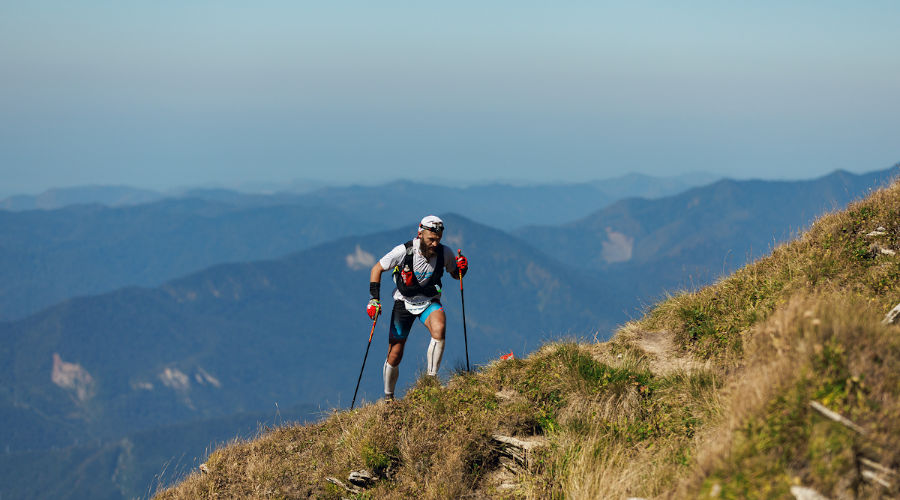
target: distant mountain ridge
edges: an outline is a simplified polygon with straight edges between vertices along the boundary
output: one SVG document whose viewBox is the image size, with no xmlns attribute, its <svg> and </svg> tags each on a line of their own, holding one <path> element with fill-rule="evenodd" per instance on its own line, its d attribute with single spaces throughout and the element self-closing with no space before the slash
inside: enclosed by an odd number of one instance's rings
<svg viewBox="0 0 900 500">
<path fill-rule="evenodd" d="M 695 186 L 712 182 L 719 178 L 709 174 L 698 173 L 666 178 L 632 174 L 604 180 L 575 184 L 551 184 L 516 186 L 501 184 L 477 185 L 466 187 L 438 186 L 406 181 L 395 181 L 382 186 L 358 186 L 320 189 L 304 195 L 304 200 L 327 204 L 333 204 L 351 213 L 366 213 L 378 219 L 402 220 L 410 213 L 435 213 L 454 212 L 482 223 L 507 231 L 529 224 L 557 224 L 569 221 L 627 197 L 653 198 L 675 194 Z"/>
<path fill-rule="evenodd" d="M 150 203 L 162 199 L 164 195 L 155 191 L 124 186 L 104 186 L 94 185 L 65 188 L 50 189 L 38 195 L 14 195 L 0 200 L 0 209 L 13 211 L 36 210 L 34 209 L 50 210 L 78 204 L 100 204 L 108 206 L 124 206 Z"/>
<path fill-rule="evenodd" d="M 0 453 L 0 490 L 5 498 L 81 498 L 89 500 L 131 498 L 147 498 L 158 486 L 169 484 L 196 469 L 200 459 L 216 448 L 236 439 L 249 439 L 268 428 L 292 422 L 314 421 L 322 417 L 323 409 L 306 406 L 291 408 L 283 406 L 266 412 L 237 413 L 224 417 L 197 420 L 131 433 L 116 440 L 81 442 L 70 446 L 38 450 Z"/>
<path fill-rule="evenodd" d="M 633 175 L 592 184 L 519 187 L 500 185 L 453 188 L 398 181 L 384 186 L 329 188 L 306 193 L 249 194 L 220 189 L 196 189 L 184 193 L 185 197 L 160 199 L 149 203 L 110 207 L 98 205 L 74 205 L 52 210 L 0 211 L 0 312 L 0 320 L 17 320 L 67 298 L 110 291 L 125 286 L 157 286 L 165 281 L 221 263 L 275 258 L 339 237 L 385 229 L 405 222 L 413 226 L 424 213 L 454 212 L 507 231 L 528 222 L 554 220 L 572 220 L 626 195 L 652 195 L 684 189 L 688 183 L 705 180 L 703 173 L 690 176 L 659 179 Z M 121 199 L 131 192 L 124 188 L 88 188 L 52 198 L 83 201 L 93 194 L 99 200 Z"/>
<path fill-rule="evenodd" d="M 191 198 L 243 205 L 304 204 L 304 200 L 321 200 L 333 196 L 340 199 L 348 196 L 362 196 L 367 202 L 381 196 L 381 189 L 394 185 L 410 185 L 427 199 L 440 200 L 435 212 L 459 211 L 460 207 L 451 205 L 465 199 L 478 201 L 479 195 L 492 191 L 502 193 L 502 197 L 518 206 L 525 199 L 546 187 L 559 194 L 583 191 L 595 195 L 599 194 L 608 201 L 633 196 L 652 198 L 674 194 L 690 187 L 711 183 L 721 177 L 702 172 L 660 177 L 632 173 L 613 178 L 581 183 L 512 185 L 499 182 L 455 187 L 440 183 L 409 181 L 394 181 L 381 185 L 328 187 L 314 181 L 301 181 L 278 185 L 268 185 L 265 192 L 216 188 L 199 187 L 164 193 L 156 191 L 125 186 L 92 185 L 50 189 L 36 195 L 15 195 L 0 199 L 0 210 L 17 211 L 58 209 L 77 204 L 97 204 L 113 207 L 125 206 L 156 202 L 165 199 L 180 199 Z M 543 219 L 538 212 L 539 220 L 525 220 L 520 224 L 555 222 Z M 483 219 L 470 213 L 462 214 L 483 222 Z M 571 218 L 573 214 L 567 213 L 559 222 Z M 594 209 L 603 205 L 591 204 Z"/>
<path fill-rule="evenodd" d="M 701 285 L 730 272 L 770 251 L 773 246 L 794 236 L 823 214 L 843 207 L 900 175 L 900 165 L 885 170 L 863 174 L 837 171 L 821 178 L 805 181 L 721 180 L 709 185 L 694 188 L 673 196 L 651 200 L 629 199 L 620 201 L 578 220 L 559 226 L 530 226 L 514 233 L 536 247 L 566 262 L 577 262 L 589 269 L 602 272 L 607 282 L 630 283 L 634 290 L 657 297 L 662 290 Z"/>
<path fill-rule="evenodd" d="M 174 278 L 220 263 L 273 258 L 358 231 L 359 225 L 345 213 L 329 207 L 289 205 L 239 207 L 230 204 L 183 198 L 127 207 L 112 208 L 95 205 L 80 205 L 52 211 L 0 212 L 0 232 L 5 236 L 0 248 L 0 319 L 17 319 L 70 297 L 100 293 L 130 285 L 155 286 Z M 369 221 L 368 226 L 372 231 L 385 228 L 376 221 Z"/>
</svg>

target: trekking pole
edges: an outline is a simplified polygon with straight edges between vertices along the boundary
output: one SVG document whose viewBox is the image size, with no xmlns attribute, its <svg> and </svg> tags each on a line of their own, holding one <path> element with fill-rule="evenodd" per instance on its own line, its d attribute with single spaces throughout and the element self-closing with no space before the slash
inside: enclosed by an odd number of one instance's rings
<svg viewBox="0 0 900 500">
<path fill-rule="evenodd" d="M 463 284 L 463 280 L 462 271 L 459 274 L 460 289 L 462 309 L 462 314 L 464 333 L 464 338 L 467 368 L 467 372 L 471 371 L 470 370 L 469 365 L 469 360 L 467 344 L 467 337 L 465 316 L 464 293 Z M 458 249 L 458 256 L 462 256 L 461 250 L 462 249 Z"/>
<path fill-rule="evenodd" d="M 360 383 L 364 368 L 367 357 L 373 336 L 375 328 L 377 322 L 378 314 L 376 314 L 373 323 L 369 338 L 368 343 L 363 362 L 358 380 L 351 405 L 351 411 L 354 407 L 355 401 Z"/>
</svg>

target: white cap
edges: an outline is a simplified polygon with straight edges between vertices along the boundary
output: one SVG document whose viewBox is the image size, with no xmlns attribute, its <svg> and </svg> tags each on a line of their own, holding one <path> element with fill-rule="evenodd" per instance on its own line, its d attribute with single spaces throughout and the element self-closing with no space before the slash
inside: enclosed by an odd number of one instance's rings
<svg viewBox="0 0 900 500">
<path fill-rule="evenodd" d="M 433 215 L 428 215 L 421 220 L 418 230 L 419 232 L 423 229 L 428 229 L 438 233 L 442 233 L 444 229 L 444 225 L 442 220 L 438 217 Z"/>
</svg>

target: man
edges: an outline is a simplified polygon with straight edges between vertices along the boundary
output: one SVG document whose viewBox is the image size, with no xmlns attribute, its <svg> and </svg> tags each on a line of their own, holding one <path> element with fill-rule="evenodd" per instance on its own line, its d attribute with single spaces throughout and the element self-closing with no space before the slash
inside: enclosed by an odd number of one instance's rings
<svg viewBox="0 0 900 500">
<path fill-rule="evenodd" d="M 440 301 L 441 293 L 441 278 L 445 270 L 456 280 L 467 273 L 467 259 L 461 255 L 455 257 L 451 249 L 440 243 L 444 229 L 443 220 L 430 214 L 422 219 L 417 229 L 417 238 L 395 247 L 373 266 L 370 276 L 370 299 L 366 309 L 369 317 L 374 320 L 380 312 L 380 285 L 382 272 L 390 269 L 396 287 L 393 293 L 394 300 L 389 328 L 389 348 L 383 371 L 385 399 L 393 399 L 395 386 L 399 375 L 399 365 L 403 356 L 404 346 L 414 321 L 418 318 L 427 328 L 432 338 L 427 351 L 427 375 L 437 376 L 444 348 L 445 336 L 445 315 Z"/>
</svg>

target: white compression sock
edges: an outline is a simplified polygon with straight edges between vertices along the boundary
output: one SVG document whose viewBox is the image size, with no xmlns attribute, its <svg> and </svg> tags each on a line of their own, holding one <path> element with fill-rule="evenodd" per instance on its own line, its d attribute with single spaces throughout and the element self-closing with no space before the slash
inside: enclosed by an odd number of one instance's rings
<svg viewBox="0 0 900 500">
<path fill-rule="evenodd" d="M 386 360 L 383 366 L 384 389 L 385 395 L 393 396 L 395 387 L 399 374 L 399 367 L 391 365 Z"/>
<path fill-rule="evenodd" d="M 427 374 L 431 376 L 436 376 L 439 369 L 444 349 L 445 341 L 432 338 L 427 351 Z"/>
</svg>

